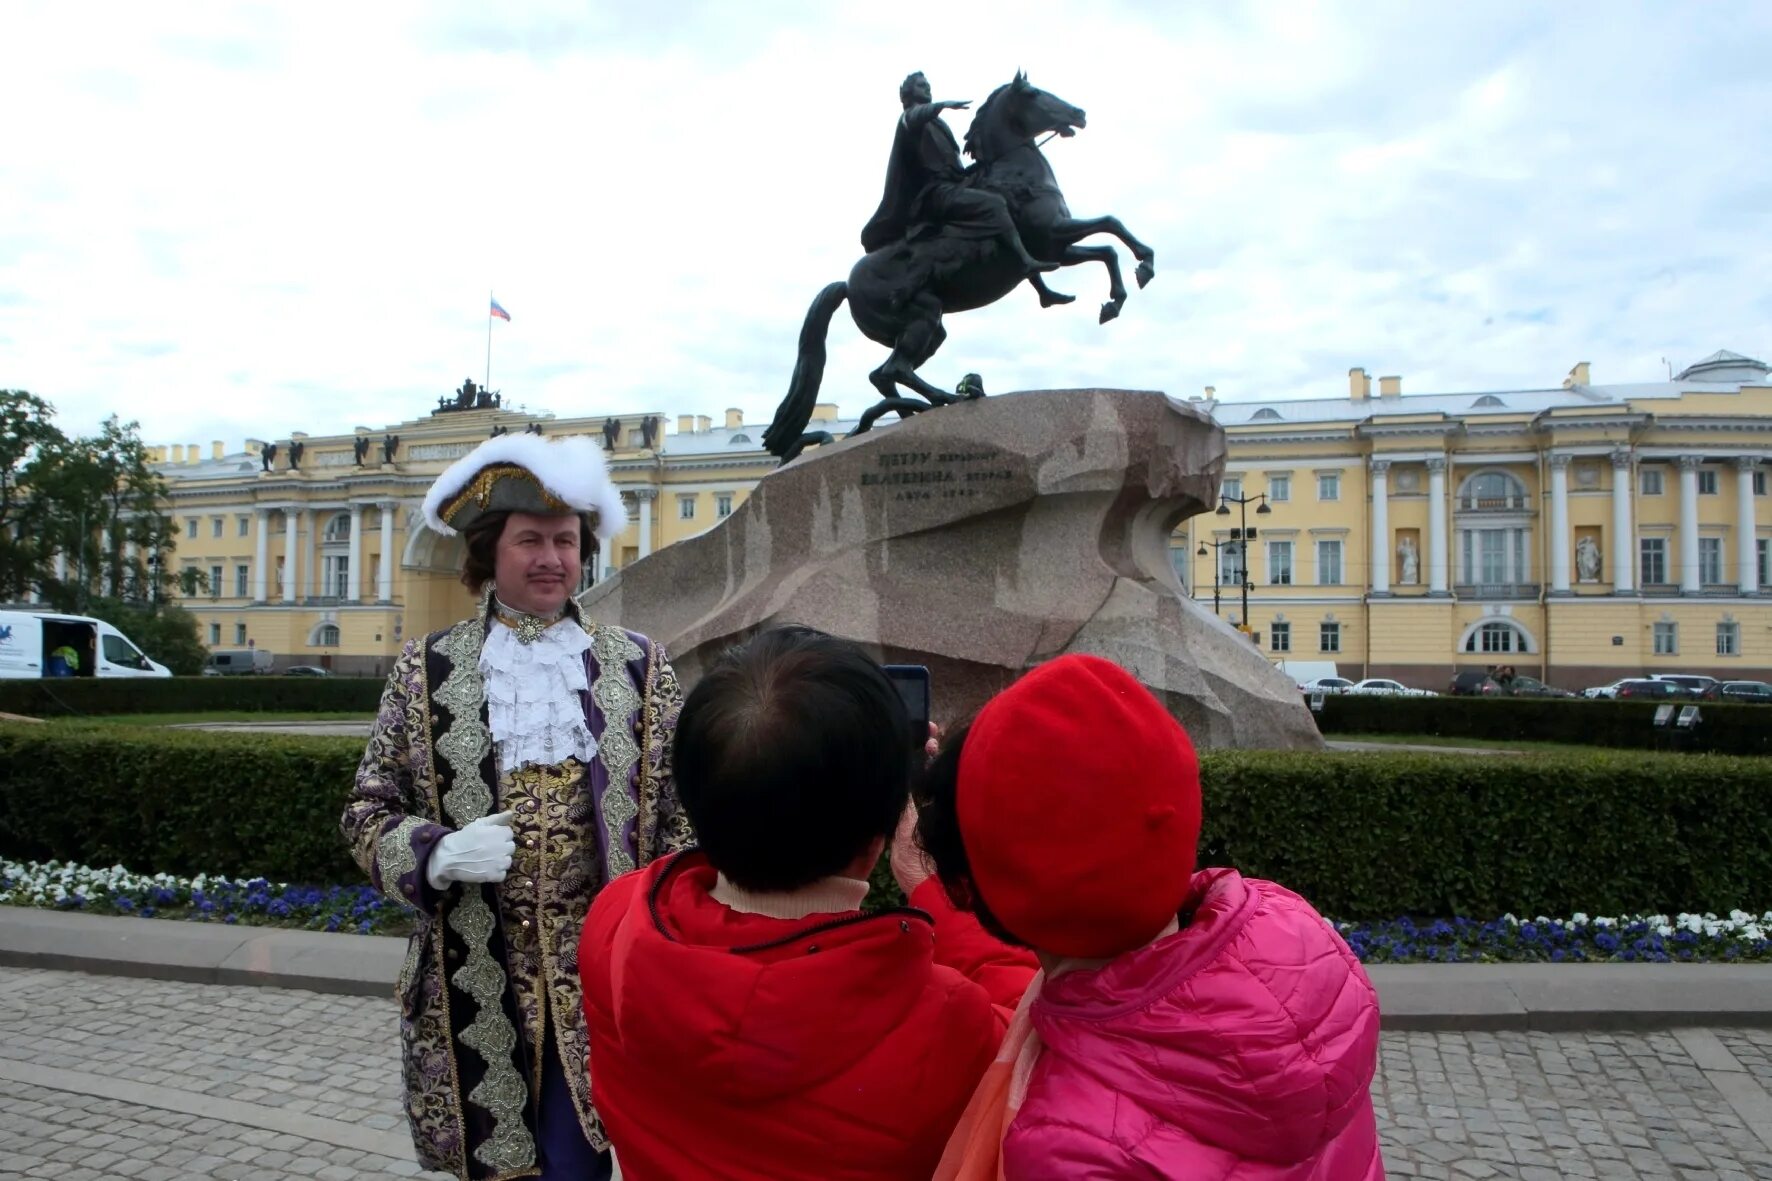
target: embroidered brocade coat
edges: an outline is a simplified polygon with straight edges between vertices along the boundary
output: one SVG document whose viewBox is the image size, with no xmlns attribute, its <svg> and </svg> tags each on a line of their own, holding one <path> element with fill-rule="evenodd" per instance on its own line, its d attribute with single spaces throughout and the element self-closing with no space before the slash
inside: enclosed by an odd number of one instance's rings
<svg viewBox="0 0 1772 1181">
<path fill-rule="evenodd" d="M 479 661 L 488 622 L 483 615 L 406 644 L 394 665 L 342 824 L 344 835 L 376 890 L 417 910 L 415 929 L 398 979 L 406 1108 L 420 1164 L 471 1181 L 538 1176 L 535 1119 L 545 1024 L 549 1022 L 587 1139 L 601 1150 L 608 1142 L 591 1105 L 577 951 L 580 930 L 590 902 L 606 881 L 689 844 L 692 837 L 672 784 L 669 745 L 683 695 L 662 648 L 636 633 L 588 622 L 586 718 L 598 748 L 588 767 L 575 760 L 498 775 Z M 455 884 L 433 891 L 422 870 L 438 840 L 476 818 L 511 809 L 516 849 L 510 873 L 501 885 Z"/>
</svg>

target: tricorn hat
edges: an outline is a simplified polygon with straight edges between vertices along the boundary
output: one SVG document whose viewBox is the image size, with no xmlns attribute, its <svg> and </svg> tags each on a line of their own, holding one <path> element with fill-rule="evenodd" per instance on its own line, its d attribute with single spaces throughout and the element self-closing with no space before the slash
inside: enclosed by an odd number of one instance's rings
<svg viewBox="0 0 1772 1181">
<path fill-rule="evenodd" d="M 627 515 L 618 490 L 608 475 L 602 448 L 585 435 L 550 439 L 528 433 L 503 435 L 486 441 L 445 470 L 428 492 L 423 506 L 426 522 L 433 531 L 449 536 L 463 531 L 488 512 L 508 511 L 545 515 L 588 514 L 594 535 L 605 545 L 626 527 Z"/>
</svg>

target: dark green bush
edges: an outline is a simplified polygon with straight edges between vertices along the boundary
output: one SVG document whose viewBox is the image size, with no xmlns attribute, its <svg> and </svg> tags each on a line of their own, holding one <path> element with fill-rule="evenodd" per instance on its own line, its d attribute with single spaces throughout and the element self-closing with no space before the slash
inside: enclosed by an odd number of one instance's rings
<svg viewBox="0 0 1772 1181">
<path fill-rule="evenodd" d="M 1772 708 L 1760 705 L 1720 702 L 1681 702 L 1699 707 L 1700 725 L 1688 732 L 1656 728 L 1652 722 L 1658 703 L 1653 701 L 1458 697 L 1408 697 L 1348 694 L 1324 696 L 1322 710 L 1314 715 L 1323 734 L 1350 733 L 1405 734 L 1472 739 L 1525 740 L 1624 748 L 1689 750 L 1716 754 L 1755 755 L 1772 753 Z"/>
<path fill-rule="evenodd" d="M 62 678 L 0 681 L 0 712 L 35 717 L 95 716 L 140 713 L 184 713 L 214 711 L 287 712 L 375 712 L 386 680 L 378 678 L 255 676 L 211 677 L 194 676 L 166 678 Z"/>
<path fill-rule="evenodd" d="M 1498 757 L 1389 753 L 1210 752 L 1201 759 L 1206 809 L 1200 864 L 1230 866 L 1287 884 L 1339 919 L 1387 918 L 1402 915 L 1471 915 L 1772 910 L 1772 760 L 1599 752 Z M 363 745 L 359 740 L 236 735 L 63 722 L 0 725 L 0 855 L 189 874 L 203 872 L 325 884 L 359 881 L 336 828 Z"/>
<path fill-rule="evenodd" d="M 256 734 L 248 736 L 161 728 L 137 728 L 108 723 L 0 723 L 0 855 L 34 860 L 61 859 L 96 866 L 120 864 L 136 872 L 205 873 L 320 884 L 354 883 L 363 877 L 347 853 L 337 826 L 364 746 L 361 740 Z"/>
</svg>

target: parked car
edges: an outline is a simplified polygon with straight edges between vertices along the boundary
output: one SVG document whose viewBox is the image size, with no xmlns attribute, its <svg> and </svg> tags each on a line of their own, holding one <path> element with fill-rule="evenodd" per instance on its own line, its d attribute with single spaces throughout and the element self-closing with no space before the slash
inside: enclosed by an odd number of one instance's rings
<svg viewBox="0 0 1772 1181">
<path fill-rule="evenodd" d="M 1342 677 L 1320 677 L 1299 686 L 1301 692 L 1308 694 L 1322 693 L 1327 694 L 1345 694 L 1354 688 L 1354 682 Z"/>
<path fill-rule="evenodd" d="M 1673 674 L 1651 674 L 1645 679 L 1670 682 L 1678 685 L 1687 690 L 1696 698 L 1706 700 L 1716 700 L 1720 698 L 1721 682 L 1716 678 L 1703 675 Z"/>
<path fill-rule="evenodd" d="M 268 674 L 273 671 L 274 657 L 269 651 L 252 648 L 244 649 L 212 651 L 202 670 L 203 676 L 251 675 Z"/>
<path fill-rule="evenodd" d="M 1472 670 L 1456 673 L 1449 684 L 1448 693 L 1454 696 L 1504 696 L 1503 688 L 1486 672 Z"/>
<path fill-rule="evenodd" d="M 1578 694 L 1546 684 L 1535 678 L 1516 674 L 1506 683 L 1501 686 L 1503 693 L 1510 696 L 1540 698 L 1574 698 Z"/>
<path fill-rule="evenodd" d="M 1758 681 L 1726 681 L 1721 684 L 1720 691 L 1723 700 L 1746 703 L 1772 703 L 1772 684 Z"/>
<path fill-rule="evenodd" d="M 48 677 L 170 677 L 172 672 L 143 654 L 130 639 L 107 622 L 97 618 L 49 612 L 0 611 L 0 679 L 38 679 Z"/>
<path fill-rule="evenodd" d="M 1608 685 L 1588 688 L 1582 691 L 1582 696 L 1591 699 L 1610 699 L 1615 697 L 1617 689 L 1628 681 L 1640 678 L 1623 678 Z"/>
<path fill-rule="evenodd" d="M 1693 694 L 1684 687 L 1672 681 L 1644 678 L 1627 680 L 1619 684 L 1614 695 L 1617 700 L 1648 700 L 1663 701 L 1667 700 L 1688 701 L 1693 700 Z"/>
<path fill-rule="evenodd" d="M 1410 688 L 1395 680 L 1379 678 L 1368 678 L 1355 684 L 1349 691 L 1354 694 L 1396 696 L 1433 696 L 1432 691 Z"/>
<path fill-rule="evenodd" d="M 320 666 L 292 666 L 282 671 L 285 676 L 326 677 L 333 675 L 331 670 Z"/>
</svg>

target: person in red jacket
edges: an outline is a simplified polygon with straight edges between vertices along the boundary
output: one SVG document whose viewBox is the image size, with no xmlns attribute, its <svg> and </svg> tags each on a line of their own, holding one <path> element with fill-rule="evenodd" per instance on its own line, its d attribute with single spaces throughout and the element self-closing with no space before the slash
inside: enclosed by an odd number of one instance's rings
<svg viewBox="0 0 1772 1181">
<path fill-rule="evenodd" d="M 718 659 L 688 696 L 676 728 L 674 751 L 677 790 L 701 845 L 606 885 L 585 920 L 580 959 L 593 1095 L 625 1181 L 815 1181 L 927 1181 L 1037 966 L 1033 957 L 990 938 L 971 916 L 956 912 L 913 843 L 909 787 L 918 760 L 903 703 L 881 667 L 857 645 L 805 628 L 767 630 Z M 861 911 L 869 873 L 895 832 L 893 869 L 912 905 L 870 914 Z"/>
<path fill-rule="evenodd" d="M 1143 685 L 1119 666 L 1096 656 L 1070 653 L 1042 665 L 987 703 L 969 727 L 951 736 L 920 785 L 919 835 L 942 880 L 988 929 L 1035 949 L 1043 965 L 935 1176 L 936 1181 L 1384 1181 L 1371 1085 L 1378 1061 L 1380 1015 L 1375 990 L 1345 941 L 1304 899 L 1283 887 L 1224 868 L 1195 868 L 1203 809 L 1197 755 L 1183 727 Z"/>
</svg>

